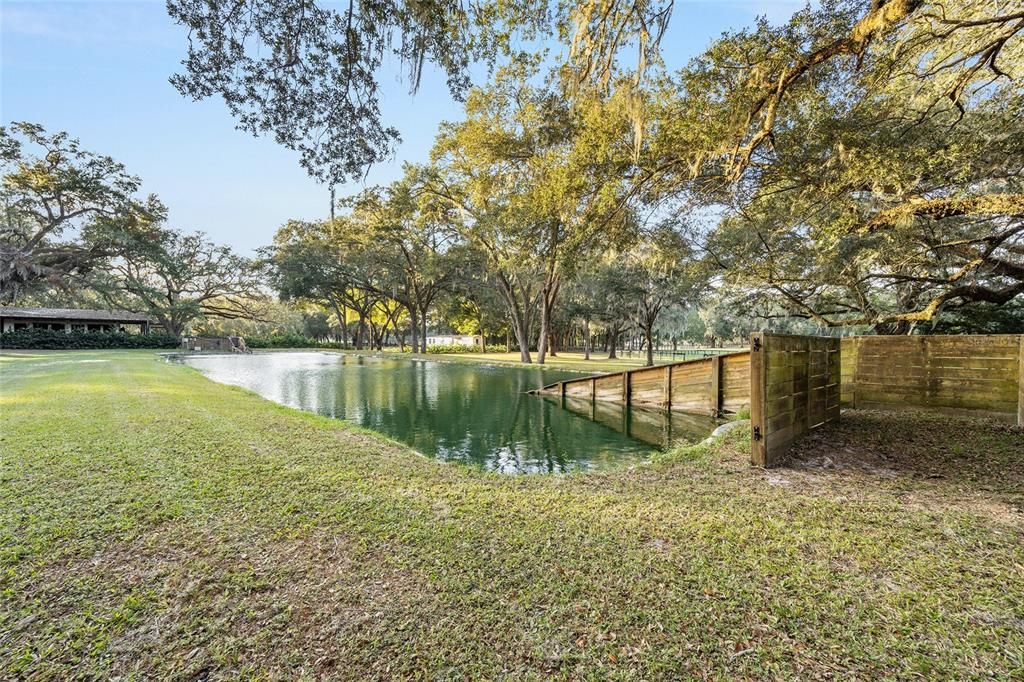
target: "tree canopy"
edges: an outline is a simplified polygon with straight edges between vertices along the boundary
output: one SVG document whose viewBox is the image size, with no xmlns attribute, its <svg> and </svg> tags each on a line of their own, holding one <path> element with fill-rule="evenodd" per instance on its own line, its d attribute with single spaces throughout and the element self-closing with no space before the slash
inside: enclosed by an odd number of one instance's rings
<svg viewBox="0 0 1024 682">
<path fill-rule="evenodd" d="M 368 165 L 388 157 L 399 134 L 380 118 L 379 77 L 398 59 L 414 90 L 428 63 L 447 74 L 450 93 L 464 101 L 464 117 L 441 125 L 429 158 L 404 164 L 400 179 L 332 201 L 330 219 L 287 222 L 263 254 L 267 281 L 319 337 L 334 333 L 380 348 L 388 336 L 425 352 L 428 329 L 509 333 L 525 362 L 542 362 L 566 343 L 603 342 L 612 355 L 623 335 L 649 356 L 664 338 L 719 341 L 762 328 L 817 332 L 833 327 L 891 333 L 949 329 L 1015 329 L 1024 286 L 1024 13 L 1010 0 L 830 0 L 803 8 L 782 24 L 760 19 L 751 27 L 725 34 L 678 71 L 658 59 L 658 43 L 671 14 L 672 2 L 550 2 L 419 5 L 353 2 L 339 7 L 319 0 L 169 0 L 169 13 L 189 31 L 189 54 L 173 83 L 188 97 L 222 96 L 241 127 L 299 151 L 311 175 L 331 184 L 360 177 Z M 164 228 L 164 209 L 155 198 L 138 199 L 139 181 L 114 160 L 83 151 L 75 140 L 27 123 L 2 130 L 5 214 L 0 294 L 9 302 L 30 289 L 87 277 L 98 266 L 111 275 L 138 303 L 192 266 L 222 268 L 223 286 L 205 298 L 194 291 L 170 304 L 215 318 L 226 300 L 247 305 L 261 296 L 249 262 L 203 239 Z M 483 62 L 488 82 L 471 84 L 470 69 Z M 562 52 L 546 53 L 550 35 L 560 40 Z M 168 326 L 190 325 L 167 313 Z"/>
<path fill-rule="evenodd" d="M 473 63 L 497 64 L 529 56 L 529 51 L 515 48 L 516 44 L 554 36 L 563 39 L 576 35 L 567 57 L 571 57 L 571 82 L 608 84 L 616 70 L 616 58 L 623 49 L 637 49 L 639 70 L 651 59 L 671 12 L 672 2 L 611 0 L 603 3 L 545 0 L 511 3 L 488 0 L 469 4 L 447 0 L 426 5 L 388 0 L 369 2 L 356 0 L 336 7 L 323 0 L 167 0 L 169 16 L 187 30 L 187 55 L 171 82 L 183 95 L 198 100 L 220 95 L 243 131 L 272 135 L 278 143 L 300 152 L 302 165 L 317 179 L 332 184 L 362 177 L 368 165 L 387 159 L 399 138 L 399 131 L 382 120 L 380 109 L 381 71 L 397 61 L 413 92 L 418 89 L 424 67 L 429 63 L 445 74 L 450 95 L 461 99 L 470 88 L 469 69 Z"/>
<path fill-rule="evenodd" d="M 722 217 L 704 245 L 726 284 L 738 290 L 755 290 L 774 301 L 784 314 L 808 318 L 822 325 L 872 325 L 879 331 L 904 332 L 946 310 L 979 302 L 1004 303 L 1024 292 L 1024 194 L 1021 190 L 1024 135 L 1024 18 L 1009 2 L 966 0 L 954 2 L 831 2 L 799 12 L 784 26 L 767 24 L 724 36 L 650 97 L 651 134 L 645 147 L 643 182 L 649 194 L 683 200 L 688 206 L 716 206 Z"/>
<path fill-rule="evenodd" d="M 165 209 L 154 196 L 141 201 L 136 197 L 141 185 L 139 178 L 128 173 L 123 165 L 109 157 L 82 149 L 79 141 L 62 132 L 50 134 L 39 124 L 16 122 L 0 129 L 0 201 L 3 207 L 3 219 L 0 225 L 0 301 L 9 303 L 34 290 L 53 286 L 66 288 L 72 280 L 85 275 L 111 255 L 116 244 L 127 238 L 144 232 L 164 215 Z"/>
</svg>

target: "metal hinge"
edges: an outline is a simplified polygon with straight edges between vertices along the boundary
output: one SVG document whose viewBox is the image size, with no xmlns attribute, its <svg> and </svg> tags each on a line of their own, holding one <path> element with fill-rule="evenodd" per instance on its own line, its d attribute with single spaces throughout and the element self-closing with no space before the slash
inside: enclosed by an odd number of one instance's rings
<svg viewBox="0 0 1024 682">
<path fill-rule="evenodd" d="M 756 441 L 760 441 L 762 437 L 761 430 L 759 426 L 753 426 L 753 439 Z"/>
</svg>

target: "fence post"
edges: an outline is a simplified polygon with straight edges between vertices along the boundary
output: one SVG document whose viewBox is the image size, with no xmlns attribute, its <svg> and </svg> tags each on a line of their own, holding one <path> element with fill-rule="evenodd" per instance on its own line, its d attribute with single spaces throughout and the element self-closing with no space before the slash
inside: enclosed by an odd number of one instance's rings
<svg viewBox="0 0 1024 682">
<path fill-rule="evenodd" d="M 765 379 L 764 346 L 764 334 L 756 333 L 750 336 L 750 370 L 751 392 L 751 462 L 754 466 L 765 467 L 766 463 L 765 422 L 764 413 Z"/>
<path fill-rule="evenodd" d="M 857 391 L 857 367 L 859 363 L 861 341 L 860 337 L 855 337 L 853 341 L 850 345 L 853 357 L 850 372 L 850 388 L 852 408 L 858 410 Z"/>
<path fill-rule="evenodd" d="M 1018 397 L 1017 420 L 1017 425 L 1024 428 L 1024 333 L 1019 338 L 1019 355 L 1018 378 Z"/>
<path fill-rule="evenodd" d="M 807 336 L 804 340 L 806 351 L 804 363 L 804 382 L 803 391 L 806 396 L 806 413 L 804 417 L 803 432 L 807 433 L 811 430 L 813 423 L 812 412 L 813 414 L 813 407 L 811 391 L 811 378 L 812 358 L 818 344 L 817 340 Z"/>
<path fill-rule="evenodd" d="M 665 366 L 664 400 L 665 410 L 667 411 L 671 411 L 672 401 L 672 369 L 673 365 L 670 364 Z"/>
<path fill-rule="evenodd" d="M 720 354 L 711 357 L 711 384 L 710 388 L 711 396 L 711 414 L 716 417 L 721 413 L 721 371 L 722 363 Z"/>
</svg>

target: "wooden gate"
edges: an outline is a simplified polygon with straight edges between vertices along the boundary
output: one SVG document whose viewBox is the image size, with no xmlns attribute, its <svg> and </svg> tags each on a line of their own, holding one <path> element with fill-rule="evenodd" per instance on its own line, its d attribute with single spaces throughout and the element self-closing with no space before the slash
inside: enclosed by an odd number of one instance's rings
<svg viewBox="0 0 1024 682">
<path fill-rule="evenodd" d="M 750 362 L 751 400 L 752 465 L 769 467 L 777 465 L 794 443 L 811 430 L 840 417 L 840 342 L 839 338 L 781 335 L 757 332 L 751 336 Z"/>
</svg>

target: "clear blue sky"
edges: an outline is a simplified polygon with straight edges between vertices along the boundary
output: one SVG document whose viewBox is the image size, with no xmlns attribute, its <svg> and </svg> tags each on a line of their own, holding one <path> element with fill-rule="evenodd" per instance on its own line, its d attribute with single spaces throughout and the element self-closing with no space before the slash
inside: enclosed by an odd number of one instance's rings
<svg viewBox="0 0 1024 682">
<path fill-rule="evenodd" d="M 235 129 L 233 120 L 219 101 L 191 102 L 181 97 L 167 81 L 184 55 L 186 33 L 167 17 L 163 0 L 77 1 L 65 2 L 1 0 L 0 5 L 0 121 L 25 120 L 41 123 L 51 131 L 64 130 L 81 139 L 85 148 L 114 157 L 142 178 L 144 193 L 156 193 L 170 209 L 170 224 L 186 230 L 200 230 L 246 254 L 270 241 L 276 228 L 289 218 L 323 218 L 328 212 L 328 190 L 309 179 L 299 166 L 296 155 L 265 138 L 257 139 Z M 402 161 L 425 161 L 439 121 L 460 119 L 461 111 L 436 73 L 427 73 L 418 94 L 411 97 L 395 71 L 381 75 L 385 88 L 382 106 L 386 120 L 400 130 L 404 139 L 393 162 L 370 169 L 367 184 L 384 183 L 398 176 Z M 677 68 L 725 30 L 747 26 L 761 13 L 781 22 L 800 7 L 803 0 L 677 0 L 670 30 L 663 43 L 667 64 Z M 339 195 L 357 187 L 339 188 Z"/>
</svg>

